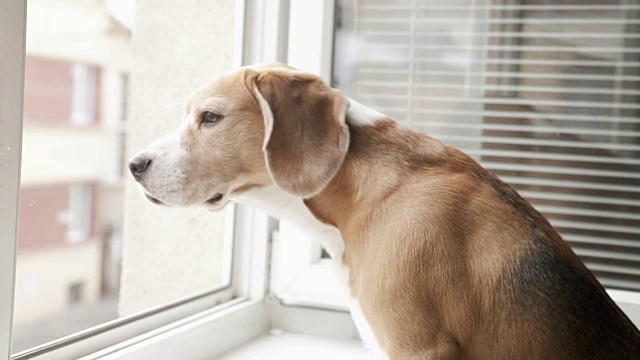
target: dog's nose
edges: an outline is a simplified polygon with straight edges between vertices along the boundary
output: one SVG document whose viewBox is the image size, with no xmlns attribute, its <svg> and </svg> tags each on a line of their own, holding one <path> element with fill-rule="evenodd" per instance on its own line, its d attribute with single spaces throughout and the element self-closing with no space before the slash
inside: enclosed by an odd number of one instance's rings
<svg viewBox="0 0 640 360">
<path fill-rule="evenodd" d="M 129 164 L 129 168 L 135 179 L 139 180 L 142 173 L 144 173 L 148 168 L 151 163 L 151 160 L 146 158 L 137 156 L 132 159 Z"/>
</svg>

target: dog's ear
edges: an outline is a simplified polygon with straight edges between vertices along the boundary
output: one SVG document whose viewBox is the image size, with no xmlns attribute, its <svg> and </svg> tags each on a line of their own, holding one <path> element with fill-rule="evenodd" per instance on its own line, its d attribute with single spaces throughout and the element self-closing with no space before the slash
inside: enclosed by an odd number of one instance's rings
<svg viewBox="0 0 640 360">
<path fill-rule="evenodd" d="M 302 197 L 310 197 L 320 192 L 336 174 L 344 159 L 348 149 L 350 137 L 345 118 L 349 102 L 339 91 L 328 86 L 317 76 L 291 69 L 281 68 L 258 72 L 254 78 L 253 88 L 264 117 L 265 135 L 263 146 L 267 167 L 275 183 L 286 191 Z"/>
</svg>

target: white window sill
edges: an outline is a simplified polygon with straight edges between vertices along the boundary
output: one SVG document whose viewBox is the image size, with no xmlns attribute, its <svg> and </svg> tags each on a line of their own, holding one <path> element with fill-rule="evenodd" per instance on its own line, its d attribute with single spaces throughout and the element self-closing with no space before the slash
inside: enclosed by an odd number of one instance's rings
<svg viewBox="0 0 640 360">
<path fill-rule="evenodd" d="M 361 360 L 370 359 L 370 356 L 359 341 L 355 340 L 339 340 L 300 334 L 284 333 L 279 333 L 273 330 L 271 334 L 262 336 L 222 355 L 213 359 L 218 360 L 243 360 L 250 359 L 275 360 L 298 359 L 313 360 L 340 359 Z"/>
</svg>

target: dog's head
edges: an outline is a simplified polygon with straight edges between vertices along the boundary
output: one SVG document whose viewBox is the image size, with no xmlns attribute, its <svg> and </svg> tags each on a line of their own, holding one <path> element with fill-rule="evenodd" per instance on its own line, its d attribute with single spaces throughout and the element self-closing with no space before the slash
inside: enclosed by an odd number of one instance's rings
<svg viewBox="0 0 640 360">
<path fill-rule="evenodd" d="M 346 154 L 349 143 L 349 133 L 345 118 L 349 102 L 339 91 L 328 87 L 318 76 L 298 71 L 283 64 L 271 64 L 246 67 L 222 76 L 198 90 L 186 103 L 181 124 L 176 130 L 152 143 L 132 158 L 129 167 L 134 177 L 144 188 L 146 196 L 153 202 L 175 206 L 204 205 L 213 209 L 222 208 L 229 198 L 251 187 L 276 184 L 286 191 L 302 197 L 313 196 L 322 190 L 337 172 Z"/>
</svg>

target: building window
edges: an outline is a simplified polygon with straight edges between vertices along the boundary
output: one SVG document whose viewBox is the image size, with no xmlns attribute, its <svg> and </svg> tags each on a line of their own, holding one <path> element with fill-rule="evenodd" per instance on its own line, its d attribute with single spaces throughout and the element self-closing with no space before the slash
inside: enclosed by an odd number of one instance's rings
<svg viewBox="0 0 640 360">
<path fill-rule="evenodd" d="M 97 79 L 98 75 L 98 70 L 94 67 L 78 64 L 73 64 L 72 69 L 73 88 L 72 97 L 72 102 L 71 123 L 76 126 L 84 126 L 89 125 L 95 122 L 97 113 L 97 97 L 98 83 Z"/>
<path fill-rule="evenodd" d="M 116 20 L 102 1 L 79 2 L 53 1 L 28 1 L 25 67 L 24 127 L 22 131 L 20 227 L 18 242 L 15 308 L 13 316 L 13 353 L 18 352 L 111 321 L 160 306 L 189 308 L 189 313 L 230 300 L 240 293 L 231 287 L 232 255 L 235 213 L 232 208 L 214 215 L 195 209 L 176 212 L 153 204 L 136 192 L 125 191 L 125 186 L 135 186 L 124 165 L 132 154 L 175 127 L 182 107 L 172 105 L 192 94 L 194 84 L 207 76 L 230 69 L 233 52 L 209 60 L 222 49 L 232 49 L 236 40 L 232 33 L 222 35 L 203 28 L 194 37 L 189 54 L 200 48 L 201 39 L 216 39 L 217 46 L 208 54 L 200 53 L 198 61 L 208 65 L 189 72 L 190 81 L 174 73 L 185 65 L 172 56 L 158 56 L 168 39 L 157 36 L 158 28 L 144 26 L 138 35 L 144 38 L 139 45 L 154 50 L 137 59 L 143 65 L 137 75 L 135 108 L 152 106 L 145 98 L 163 106 L 152 125 L 141 115 L 136 122 L 127 120 L 130 72 L 134 57 L 131 31 Z M 168 4 L 161 14 L 184 11 L 183 19 L 189 19 L 196 9 Z M 183 317 L 181 310 L 161 315 L 167 323 Z M 6 145 L 0 152 L 2 160 L 17 152 L 17 147 Z M 52 331 L 34 336 L 32 329 L 51 326 Z M 39 279 L 39 296 L 30 296 L 35 282 L 30 279 Z M 146 4 L 148 14 L 158 11 L 157 4 Z M 232 1 L 225 1 L 224 8 L 233 12 Z M 162 26 L 170 32 L 183 39 L 185 35 Z M 149 320 L 145 332 L 158 325 Z M 231 16 L 224 28 L 233 28 Z M 210 7 L 218 10 L 222 5 L 217 2 Z M 72 309 L 66 308 L 67 303 L 78 304 Z M 73 316 L 79 313 L 85 314 L 80 319 Z M 184 301 L 195 297 L 199 302 Z M 0 176 L 7 167 L 1 166 Z"/>
<path fill-rule="evenodd" d="M 93 213 L 93 190 L 91 184 L 72 184 L 69 189 L 68 218 L 68 223 L 67 240 L 72 243 L 88 240 L 91 233 Z"/>
<path fill-rule="evenodd" d="M 82 303 L 83 299 L 84 283 L 82 282 L 72 283 L 68 288 L 68 305 L 72 306 L 77 304 Z"/>
</svg>

